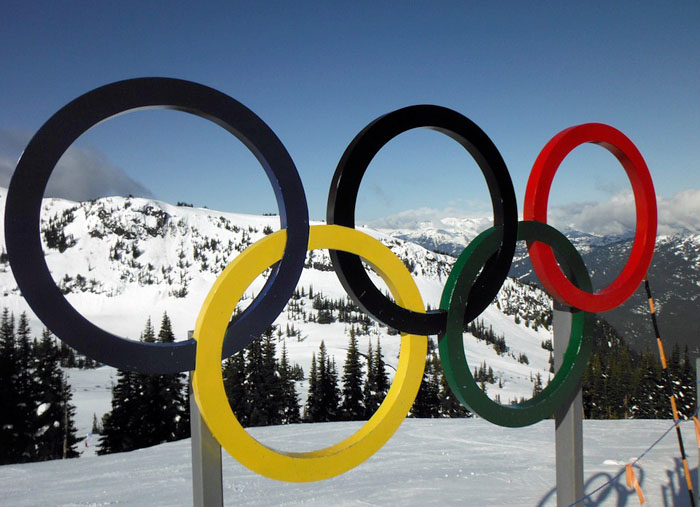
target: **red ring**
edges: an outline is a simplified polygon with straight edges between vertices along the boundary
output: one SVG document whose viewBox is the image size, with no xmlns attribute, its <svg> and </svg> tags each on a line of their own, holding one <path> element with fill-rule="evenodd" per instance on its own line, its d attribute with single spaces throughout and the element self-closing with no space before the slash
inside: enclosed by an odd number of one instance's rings
<svg viewBox="0 0 700 507">
<path fill-rule="evenodd" d="M 634 293 L 648 270 L 654 252 L 657 226 L 657 211 L 654 187 L 648 168 L 639 150 L 623 133 L 607 125 L 596 123 L 590 123 L 567 128 L 550 140 L 537 157 L 528 181 L 524 205 L 523 220 L 535 220 L 546 223 L 549 194 L 554 176 L 564 158 L 575 148 L 584 143 L 598 144 L 613 154 L 623 166 L 632 185 L 636 209 L 636 223 L 635 238 L 629 258 L 619 276 L 606 288 L 590 293 L 576 288 L 565 276 L 557 264 L 551 247 L 539 242 L 528 243 L 529 253 L 535 271 L 545 288 L 559 301 L 579 309 L 590 312 L 608 311 L 620 305 Z"/>
</svg>

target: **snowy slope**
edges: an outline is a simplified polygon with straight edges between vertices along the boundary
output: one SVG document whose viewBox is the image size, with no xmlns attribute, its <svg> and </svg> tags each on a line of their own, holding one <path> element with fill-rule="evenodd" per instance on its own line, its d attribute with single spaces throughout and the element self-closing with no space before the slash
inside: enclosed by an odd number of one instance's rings
<svg viewBox="0 0 700 507">
<path fill-rule="evenodd" d="M 290 505 L 327 506 L 459 505 L 464 506 L 522 506 L 555 505 L 554 423 L 551 419 L 523 429 L 504 429 L 479 419 L 423 420 L 405 420 L 390 441 L 369 460 L 343 475 L 321 482 L 301 484 L 285 483 L 263 478 L 243 467 L 224 452 L 223 459 L 224 500 L 226 505 L 257 506 Z M 105 456 L 0 467 L 3 505 L 22 506 L 128 505 L 171 506 L 192 504 L 190 440 L 183 440 L 136 451 Z M 669 421 L 628 420 L 624 421 L 584 421 L 584 481 L 588 493 L 610 480 L 669 428 Z M 689 506 L 673 430 L 638 465 L 637 474 L 649 506 Z M 276 448 L 313 449 L 336 442 L 357 427 L 357 423 L 327 423 L 257 428 L 249 430 L 255 437 Z M 611 484 L 593 495 L 587 505 L 640 505 L 635 493 L 626 488 L 624 473 Z M 683 424 L 693 477 L 696 472 L 697 454 L 691 425 Z"/>
<path fill-rule="evenodd" d="M 162 313 L 167 310 L 177 337 L 184 338 L 192 328 L 206 293 L 220 271 L 242 250 L 279 226 L 279 217 L 242 215 L 189 207 L 173 206 L 163 202 L 137 198 L 111 197 L 80 203 L 58 199 L 45 199 L 42 214 L 42 237 L 48 265 L 69 301 L 92 322 L 114 333 L 134 339 L 138 338 L 149 316 L 158 327 Z M 550 331 L 540 326 L 536 329 L 525 325 L 532 317 L 549 311 L 550 302 L 542 292 L 508 279 L 498 297 L 498 305 L 492 304 L 480 318 L 498 334 L 504 334 L 509 351 L 501 356 L 490 346 L 467 335 L 465 345 L 470 366 L 477 367 L 485 360 L 503 385 L 488 384 L 488 393 L 506 402 L 531 394 L 534 378 L 538 372 L 545 382 L 549 377 L 548 353 L 540 344 L 551 337 Z M 345 300 L 347 296 L 331 267 L 327 251 L 309 253 L 305 270 L 297 287 L 306 294 L 293 302 L 299 312 L 285 311 L 275 320 L 292 362 L 297 362 L 308 374 L 311 357 L 323 339 L 341 371 L 346 352 L 349 324 L 341 322 L 322 324 L 311 321 L 318 314 L 309 295 L 310 290 L 331 300 Z M 436 308 L 453 259 L 427 250 L 420 246 L 373 230 L 363 229 L 390 247 L 410 269 L 427 303 Z M 371 323 L 358 337 L 362 350 L 380 337 L 389 373 L 393 374 L 399 348 L 399 338 L 377 323 Z M 3 294 L 2 303 L 16 314 L 27 310 L 36 335 L 42 326 L 27 308 L 6 262 L 0 264 L 0 290 Z M 264 282 L 260 276 L 239 307 L 246 307 Z M 522 355 L 528 356 L 529 365 L 516 361 Z M 78 382 L 81 374 L 76 372 L 71 375 Z M 375 275 L 375 282 L 382 287 L 382 281 Z M 0 199 L 4 199 L 6 190 L 1 190 Z M 0 219 L 0 232 L 4 233 L 3 223 Z M 86 417 L 92 422 L 92 411 Z"/>
</svg>

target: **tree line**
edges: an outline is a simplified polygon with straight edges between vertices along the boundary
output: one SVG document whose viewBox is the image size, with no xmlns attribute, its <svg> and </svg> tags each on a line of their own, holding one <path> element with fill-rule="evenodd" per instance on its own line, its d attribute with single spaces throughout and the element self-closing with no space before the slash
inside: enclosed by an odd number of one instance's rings
<svg viewBox="0 0 700 507">
<path fill-rule="evenodd" d="M 672 415 L 670 399 L 671 392 L 675 395 L 679 413 L 682 418 L 688 418 L 694 416 L 696 404 L 695 371 L 686 346 L 682 355 L 677 344 L 673 346 L 667 362 L 667 368 L 663 370 L 657 351 L 646 350 L 641 353 L 632 350 L 612 327 L 603 319 L 597 317 L 593 329 L 593 354 L 587 365 L 583 380 L 583 404 L 585 418 L 602 419 L 643 418 L 656 419 L 670 419 Z"/>
<path fill-rule="evenodd" d="M 341 372 L 323 341 L 313 355 L 307 376 L 299 365 L 290 361 L 282 330 L 273 325 L 248 347 L 227 359 L 222 364 L 224 384 L 232 409 L 244 427 L 307 422 L 366 420 L 374 414 L 389 389 L 389 375 L 379 339 L 368 338 L 366 348 L 360 348 L 357 338 L 365 336 L 364 322 L 351 323 L 345 359 Z M 4 463 L 35 461 L 78 456 L 71 391 L 61 367 L 94 366 L 93 362 L 77 356 L 66 344 L 59 346 L 46 329 L 39 341 L 31 336 L 26 314 L 22 314 L 15 326 L 15 318 L 5 309 L 0 320 L 0 404 L 11 409 L 0 411 L 0 460 Z M 695 375 L 687 350 L 682 354 L 675 346 L 669 357 L 667 370 L 663 370 L 657 357 L 650 351 L 636 353 L 604 320 L 597 318 L 593 329 L 593 353 L 582 379 L 585 418 L 671 418 L 668 386 L 673 388 L 682 418 L 692 416 L 695 408 Z M 112 388 L 112 408 L 100 421 L 95 417 L 93 432 L 100 434 L 98 454 L 126 451 L 189 437 L 189 400 L 185 374 L 153 376 L 120 371 Z M 422 384 L 408 416 L 425 418 L 470 417 L 470 413 L 453 395 L 446 381 L 433 340 L 428 340 L 428 354 Z M 175 340 L 169 316 L 164 312 L 157 335 L 149 317 L 141 336 L 142 342 L 171 343 Z M 500 380 L 485 362 L 474 368 L 474 377 L 484 391 Z M 501 348 L 501 339 L 479 321 L 469 329 L 496 348 Z M 299 381 L 307 381 L 307 395 L 304 404 L 299 400 Z M 542 390 L 543 383 L 539 373 L 533 380 L 533 396 Z M 551 342 L 543 342 L 542 347 L 551 352 Z"/>
<path fill-rule="evenodd" d="M 70 386 L 60 364 L 65 356 L 48 330 L 44 330 L 40 339 L 31 336 L 31 332 L 26 314 L 22 313 L 16 323 L 13 315 L 4 307 L 0 321 L 0 408 L 0 464 L 18 463 L 78 457 L 77 445 L 79 441 L 74 424 L 75 407 L 70 403 L 72 396 Z"/>
<path fill-rule="evenodd" d="M 305 378 L 303 372 L 297 364 L 290 365 L 284 341 L 279 361 L 275 359 L 275 327 L 268 328 L 261 340 L 254 342 L 244 351 L 239 352 L 224 362 L 224 383 L 231 407 L 239 420 L 245 426 L 307 422 L 324 422 L 358 420 L 367 420 L 374 414 L 389 390 L 390 380 L 379 337 L 374 343 L 369 338 L 366 353 L 361 352 L 357 337 L 363 333 L 361 326 L 351 325 L 343 369 L 340 373 L 334 357 L 330 355 L 323 340 L 317 352 L 313 353 L 309 372 L 306 402 L 301 406 L 294 383 Z M 429 339 L 429 355 L 420 389 L 410 413 L 411 417 L 469 417 L 469 413 L 454 397 L 446 381 L 434 346 Z"/>
<path fill-rule="evenodd" d="M 95 421 L 93 431 L 100 434 L 97 455 L 127 451 L 185 438 L 190 437 L 189 402 L 185 374 L 149 375 L 118 370 L 116 383 L 112 388 L 111 411 L 104 415 L 101 421 Z M 175 338 L 169 316 L 164 312 L 161 321 L 160 329 L 157 335 L 149 317 L 141 336 L 141 341 L 149 343 L 173 343 Z"/>
</svg>

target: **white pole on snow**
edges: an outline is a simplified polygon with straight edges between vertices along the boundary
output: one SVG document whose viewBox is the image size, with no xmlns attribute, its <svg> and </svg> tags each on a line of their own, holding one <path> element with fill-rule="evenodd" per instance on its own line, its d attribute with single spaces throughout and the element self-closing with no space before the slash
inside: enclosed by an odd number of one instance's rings
<svg viewBox="0 0 700 507">
<path fill-rule="evenodd" d="M 200 413 L 194 398 L 192 387 L 192 380 L 193 372 L 190 372 L 189 382 L 191 443 L 193 502 L 193 507 L 223 507 L 222 467 L 221 447 L 208 428 Z M 192 339 L 192 331 L 189 331 L 189 338 Z"/>
<path fill-rule="evenodd" d="M 555 452 L 556 474 L 557 507 L 568 506 L 584 497 L 583 466 L 583 437 L 582 426 L 583 414 L 581 389 L 579 388 L 571 401 L 562 405 L 555 413 Z M 562 364 L 564 353 L 568 344 L 571 327 L 572 315 L 569 308 L 562 306 L 555 302 L 553 310 L 553 321 L 554 365 L 555 369 Z"/>
</svg>

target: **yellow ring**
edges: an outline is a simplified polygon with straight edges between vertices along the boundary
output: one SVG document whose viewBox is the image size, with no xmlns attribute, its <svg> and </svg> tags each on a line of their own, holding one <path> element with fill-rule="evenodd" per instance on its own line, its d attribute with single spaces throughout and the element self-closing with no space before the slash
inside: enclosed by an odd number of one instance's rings
<svg viewBox="0 0 700 507">
<path fill-rule="evenodd" d="M 286 230 L 281 230 L 253 244 L 229 264 L 213 285 L 201 309 L 195 328 L 195 336 L 198 340 L 193 386 L 194 396 L 205 422 L 222 447 L 242 464 L 257 473 L 270 478 L 292 482 L 308 482 L 330 478 L 343 473 L 365 461 L 384 445 L 397 429 L 410 410 L 421 383 L 427 352 L 427 336 L 402 334 L 399 361 L 394 380 L 384 401 L 373 416 L 352 436 L 330 447 L 308 452 L 284 452 L 267 447 L 248 434 L 231 411 L 224 388 L 221 365 L 223 337 L 232 312 L 245 291 L 258 275 L 280 260 L 286 244 Z M 333 225 L 323 225 L 310 227 L 309 250 L 323 248 L 345 251 L 362 256 L 386 282 L 398 304 L 414 311 L 425 311 L 421 296 L 413 279 L 403 263 L 385 246 L 373 238 L 355 229 Z"/>
</svg>

